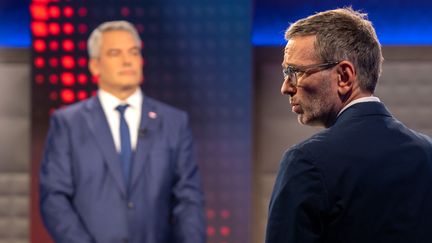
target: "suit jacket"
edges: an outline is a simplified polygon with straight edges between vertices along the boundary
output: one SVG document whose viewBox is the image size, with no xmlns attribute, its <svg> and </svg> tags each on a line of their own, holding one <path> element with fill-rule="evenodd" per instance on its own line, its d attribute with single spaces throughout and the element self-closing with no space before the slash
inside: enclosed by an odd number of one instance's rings
<svg viewBox="0 0 432 243">
<path fill-rule="evenodd" d="M 40 207 L 44 222 L 55 242 L 74 243 L 118 243 L 122 242 L 143 243 L 205 243 L 205 223 L 203 205 L 203 197 L 200 178 L 194 156 L 194 147 L 186 113 L 159 102 L 146 96 L 143 101 L 139 136 L 133 161 L 130 183 L 127 188 L 122 177 L 120 157 L 116 151 L 110 129 L 98 98 L 94 97 L 55 112 L 52 116 L 40 172 Z M 155 112 L 158 117 L 148 116 L 149 112 Z"/>
<path fill-rule="evenodd" d="M 353 105 L 344 111 L 337 119 L 333 126 L 292 147 L 284 154 L 275 184 L 270 204 L 266 239 L 266 243 L 305 243 L 316 242 L 345 243 L 432 242 L 431 228 L 432 224 L 432 139 L 409 129 L 391 115 L 381 102 L 367 102 Z"/>
</svg>

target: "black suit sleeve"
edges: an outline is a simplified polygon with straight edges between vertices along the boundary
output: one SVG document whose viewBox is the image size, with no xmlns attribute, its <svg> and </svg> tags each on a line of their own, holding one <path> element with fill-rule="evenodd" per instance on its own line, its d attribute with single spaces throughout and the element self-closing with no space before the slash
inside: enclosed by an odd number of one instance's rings
<svg viewBox="0 0 432 243">
<path fill-rule="evenodd" d="M 321 172 L 313 162 L 307 157 L 305 153 L 297 149 L 290 149 L 283 157 L 273 191 L 269 211 L 269 216 L 266 235 L 266 243 L 280 243 L 284 242 L 295 243 L 313 243 L 320 242 L 324 233 L 324 214 L 327 207 L 327 194 L 323 182 L 323 177 Z"/>
</svg>

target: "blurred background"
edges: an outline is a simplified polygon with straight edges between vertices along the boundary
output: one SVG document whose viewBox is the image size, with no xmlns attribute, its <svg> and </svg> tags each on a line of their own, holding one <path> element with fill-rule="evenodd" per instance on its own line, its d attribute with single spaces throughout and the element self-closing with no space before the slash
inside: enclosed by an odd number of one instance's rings
<svg viewBox="0 0 432 243">
<path fill-rule="evenodd" d="M 41 222 L 38 205 L 38 174 L 40 159 L 48 126 L 49 115 L 55 110 L 93 95 L 98 85 L 87 70 L 86 40 L 92 29 L 103 21 L 125 19 L 135 24 L 143 41 L 144 70 L 145 80 L 143 87 L 146 94 L 187 111 L 191 117 L 193 131 L 198 145 L 198 159 L 205 187 L 208 243 L 263 243 L 269 198 L 281 155 L 290 146 L 308 137 L 319 129 L 299 125 L 295 115 L 290 112 L 288 99 L 279 93 L 282 80 L 281 63 L 285 41 L 282 34 L 290 23 L 319 11 L 346 6 L 367 12 L 375 27 L 383 48 L 385 61 L 376 94 L 398 118 L 412 128 L 432 136 L 431 83 L 432 59 L 432 2 L 417 0 L 350 1 L 334 0 L 317 1 L 269 0 L 193 0 L 189 1 L 125 0 L 22 0 L 18 1 L 0 0 L 0 243 L 52 243 Z"/>
</svg>

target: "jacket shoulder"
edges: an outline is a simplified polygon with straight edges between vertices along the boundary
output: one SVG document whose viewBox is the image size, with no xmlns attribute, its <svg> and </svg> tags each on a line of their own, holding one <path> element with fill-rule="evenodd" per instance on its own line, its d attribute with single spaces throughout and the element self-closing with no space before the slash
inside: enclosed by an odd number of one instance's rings
<svg viewBox="0 0 432 243">
<path fill-rule="evenodd" d="M 188 115 L 186 111 L 183 110 L 163 102 L 155 99 L 151 97 L 146 96 L 145 95 L 144 100 L 145 98 L 144 105 L 148 104 L 154 108 L 159 113 L 165 117 L 179 119 L 188 119 Z"/>
</svg>

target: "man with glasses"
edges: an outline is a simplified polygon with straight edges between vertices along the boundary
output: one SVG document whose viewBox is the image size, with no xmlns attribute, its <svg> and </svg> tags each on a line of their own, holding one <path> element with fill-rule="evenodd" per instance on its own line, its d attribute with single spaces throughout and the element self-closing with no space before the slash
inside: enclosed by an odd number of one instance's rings
<svg viewBox="0 0 432 243">
<path fill-rule="evenodd" d="M 377 97 L 373 96 L 380 73 L 383 59 L 379 42 L 374 29 L 365 14 L 346 8 L 318 13 L 293 23 L 287 30 L 285 36 L 288 42 L 284 51 L 284 59 L 282 63 L 284 77 L 281 93 L 288 96 L 292 111 L 296 113 L 301 124 L 325 127 L 327 129 L 292 147 L 283 155 L 270 203 L 266 239 L 267 243 L 297 242 L 301 243 L 316 242 L 346 243 L 353 242 L 432 242 L 432 236 L 429 232 L 432 226 L 432 140 L 426 136 L 411 130 L 395 119 Z"/>
</svg>

